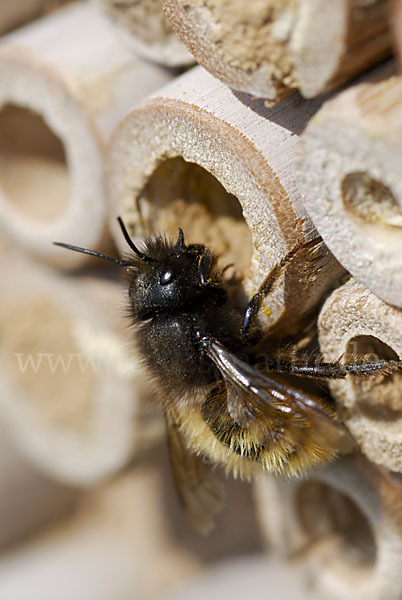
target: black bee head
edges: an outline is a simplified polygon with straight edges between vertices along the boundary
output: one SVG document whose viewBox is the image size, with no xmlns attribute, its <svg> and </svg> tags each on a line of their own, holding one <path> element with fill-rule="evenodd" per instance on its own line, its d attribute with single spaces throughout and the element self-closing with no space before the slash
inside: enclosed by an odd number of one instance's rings
<svg viewBox="0 0 402 600">
<path fill-rule="evenodd" d="M 132 314 L 139 319 L 145 319 L 161 311 L 171 311 L 180 310 L 195 304 L 208 293 L 205 282 L 209 280 L 212 270 L 212 257 L 209 251 L 202 245 L 185 245 L 183 233 L 180 228 L 178 241 L 174 244 L 163 238 L 153 238 L 146 241 L 144 251 L 134 256 L 131 267 L 128 271 L 129 275 L 129 294 Z"/>
<path fill-rule="evenodd" d="M 218 275 L 213 266 L 214 261 L 211 253 L 201 244 L 185 245 L 183 231 L 179 229 L 178 241 L 174 243 L 162 237 L 151 238 L 146 241 L 144 251 L 137 248 L 130 236 L 121 218 L 117 218 L 124 237 L 132 252 L 131 256 L 123 259 L 115 258 L 99 252 L 55 241 L 56 245 L 75 251 L 95 256 L 126 268 L 129 281 L 129 292 L 131 313 L 134 318 L 144 320 L 162 311 L 174 311 L 188 308 L 195 304 L 201 299 L 211 304 L 221 304 L 227 301 L 227 293 L 226 286 Z"/>
</svg>

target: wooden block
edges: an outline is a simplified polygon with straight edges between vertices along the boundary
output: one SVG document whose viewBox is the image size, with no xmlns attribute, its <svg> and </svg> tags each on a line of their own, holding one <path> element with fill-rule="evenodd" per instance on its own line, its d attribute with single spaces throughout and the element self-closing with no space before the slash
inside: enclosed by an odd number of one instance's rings
<svg viewBox="0 0 402 600">
<path fill-rule="evenodd" d="M 304 203 L 314 223 L 329 248 L 345 268 L 368 288 L 384 300 L 396 306 L 402 307 L 402 271 L 401 267 L 402 245 L 402 180 L 401 176 L 402 144 L 402 77 L 395 76 L 363 83 L 349 89 L 327 102 L 311 121 L 302 136 L 299 150 L 298 181 Z M 376 78 L 389 73 L 389 65 L 376 72 Z"/>
<path fill-rule="evenodd" d="M 236 272 L 244 277 L 247 296 L 254 293 L 273 265 L 298 243 L 311 239 L 316 233 L 301 203 L 294 172 L 295 161 L 294 150 L 300 132 L 317 107 L 317 101 L 306 102 L 297 97 L 288 98 L 276 109 L 268 110 L 261 102 L 251 108 L 246 98 L 238 98 L 226 87 L 199 66 L 174 82 L 132 112 L 116 129 L 110 145 L 108 157 L 108 183 L 114 239 L 122 251 L 128 250 L 115 219 L 120 213 L 134 237 L 163 231 L 176 239 L 179 225 L 183 228 L 186 241 L 207 244 L 219 255 L 222 266 L 234 262 Z M 277 324 L 284 330 L 295 329 L 295 323 L 313 308 L 340 272 L 339 265 L 326 253 L 320 272 L 306 268 L 306 253 L 300 253 L 264 306 L 260 316 L 265 324 Z"/>
<path fill-rule="evenodd" d="M 136 59 L 119 44 L 108 24 L 95 10 L 85 3 L 75 3 L 3 38 L 0 47 L 0 223 L 11 238 L 37 257 L 61 267 L 74 267 L 86 261 L 85 255 L 63 251 L 51 245 L 53 240 L 84 244 L 96 250 L 105 246 L 107 238 L 103 159 L 105 144 L 113 127 L 135 102 L 170 79 L 171 75 L 161 69 Z"/>
</svg>

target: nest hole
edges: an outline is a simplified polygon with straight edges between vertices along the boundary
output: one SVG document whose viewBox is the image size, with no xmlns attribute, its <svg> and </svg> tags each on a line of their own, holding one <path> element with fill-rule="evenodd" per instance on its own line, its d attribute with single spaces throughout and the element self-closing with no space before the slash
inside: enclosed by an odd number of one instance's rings
<svg viewBox="0 0 402 600">
<path fill-rule="evenodd" d="M 26 399 L 27 409 L 33 412 L 37 421 L 56 430 L 84 433 L 91 425 L 92 403 L 96 390 L 95 366 L 91 361 L 91 357 L 85 354 L 78 344 L 74 332 L 75 325 L 68 313 L 58 306 L 56 299 L 48 296 L 45 290 L 26 301 L 17 302 L 11 295 L 3 298 L 3 311 L 0 317 L 0 338 L 2 349 L 3 366 L 11 383 Z"/>
<path fill-rule="evenodd" d="M 308 537 L 312 546 L 319 544 L 321 557 L 329 566 L 345 574 L 353 572 L 353 577 L 357 576 L 359 572 L 363 575 L 375 565 L 377 551 L 376 542 L 369 521 L 356 504 L 349 497 L 330 486 L 319 482 L 308 481 L 301 484 L 298 489 L 297 498 L 297 506 L 300 522 Z"/>
<path fill-rule="evenodd" d="M 59 216 L 64 211 L 69 199 L 70 191 L 69 175 L 64 148 L 60 139 L 53 133 L 40 114 L 34 112 L 23 107 L 7 103 L 0 111 L 0 185 L 8 200 L 16 209 L 30 219 L 41 221 L 51 220 Z"/>
<path fill-rule="evenodd" d="M 353 172 L 344 177 L 341 186 L 342 199 L 346 211 L 365 223 L 390 227 L 402 227 L 402 210 L 390 189 L 381 182 L 373 178 L 366 172 Z"/>
<path fill-rule="evenodd" d="M 399 372 L 394 374 L 382 374 L 368 377 L 354 378 L 352 384 L 355 390 L 356 401 L 352 410 L 356 410 L 371 420 L 386 421 L 392 421 L 402 418 L 402 376 Z M 369 335 L 355 336 L 349 341 L 346 349 L 348 358 L 364 356 L 368 360 L 399 360 L 398 356 L 392 348 L 378 338 Z"/>
<path fill-rule="evenodd" d="M 142 231 L 137 233 L 153 234 L 164 233 L 176 240 L 179 226 L 183 229 L 186 243 L 200 243 L 210 247 L 218 258 L 218 264 L 222 268 L 229 264 L 234 264 L 236 274 L 243 277 L 249 268 L 252 254 L 252 241 L 249 229 L 244 219 L 241 206 L 237 198 L 226 191 L 220 182 L 209 172 L 195 163 L 187 162 L 181 157 L 165 160 L 153 173 L 139 197 L 137 206 L 141 221 Z"/>
</svg>

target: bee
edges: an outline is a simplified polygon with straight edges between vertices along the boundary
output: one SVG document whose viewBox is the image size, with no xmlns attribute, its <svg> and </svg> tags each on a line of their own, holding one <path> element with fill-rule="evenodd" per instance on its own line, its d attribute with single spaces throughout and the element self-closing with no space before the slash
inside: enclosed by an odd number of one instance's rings
<svg viewBox="0 0 402 600">
<path fill-rule="evenodd" d="M 318 362 L 311 364 L 268 359 L 263 370 L 252 361 L 253 350 L 261 336 L 257 315 L 264 299 L 301 249 L 313 249 L 323 242 L 320 237 L 294 247 L 269 273 L 242 313 L 231 299 L 228 283 L 216 265 L 216 256 L 202 244 L 186 244 L 181 228 L 176 243 L 160 236 L 146 239 L 142 249 L 136 247 L 120 217 L 118 223 L 131 252 L 126 258 L 116 258 L 88 249 L 57 242 L 56 245 L 113 262 L 127 271 L 129 310 L 135 328 L 135 343 L 151 378 L 156 382 L 165 418 L 172 468 L 179 495 L 193 525 L 201 532 L 208 532 L 223 501 L 223 489 L 214 472 L 214 465 L 219 465 L 241 477 L 248 478 L 262 472 L 272 472 L 284 475 L 299 475 L 314 467 L 332 459 L 351 439 L 346 428 L 324 398 L 306 392 L 275 377 L 274 372 L 321 378 L 344 378 L 347 374 L 360 375 L 391 372 L 402 369 L 402 361 L 370 360 L 361 359 L 346 364 Z"/>
</svg>

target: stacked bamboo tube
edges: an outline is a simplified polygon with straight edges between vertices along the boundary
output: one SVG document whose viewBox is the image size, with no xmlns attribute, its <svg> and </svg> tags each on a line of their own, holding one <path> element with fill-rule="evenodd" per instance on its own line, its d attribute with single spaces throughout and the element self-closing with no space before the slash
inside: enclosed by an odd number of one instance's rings
<svg viewBox="0 0 402 600">
<path fill-rule="evenodd" d="M 104 150 L 111 131 L 128 109 L 145 94 L 169 80 L 173 75 L 134 56 L 120 45 L 104 19 L 95 8 L 83 3 L 75 3 L 2 38 L 0 45 L 0 220 L 5 237 L 1 260 L 2 272 L 1 354 L 3 359 L 1 383 L 1 412 L 19 447 L 39 469 L 60 480 L 86 486 L 113 473 L 130 460 L 138 441 L 134 422 L 137 417 L 138 385 L 134 385 L 136 358 L 126 353 L 129 344 L 126 321 L 118 314 L 123 311 L 120 290 L 115 282 L 85 275 L 65 278 L 28 261 L 13 251 L 15 242 L 30 256 L 61 268 L 72 269 L 85 263 L 87 256 L 58 249 L 51 242 L 59 240 L 100 249 L 111 245 L 107 224 L 107 207 L 104 183 Z M 158 436 L 159 424 L 151 420 L 149 427 Z"/>
<path fill-rule="evenodd" d="M 272 101 L 277 101 L 297 88 L 306 97 L 312 97 L 334 88 L 384 57 L 390 52 L 391 40 L 388 22 L 388 0 L 361 2 L 354 0 L 341 1 L 293 0 L 258 0 L 221 2 L 216 0 L 163 0 L 164 7 L 170 22 L 180 38 L 194 55 L 197 61 L 222 81 L 233 88 Z"/>
<path fill-rule="evenodd" d="M 402 223 L 402 183 L 400 175 L 402 118 L 402 81 L 400 76 L 388 76 L 389 69 L 385 67 L 372 75 L 372 80 L 350 88 L 326 103 L 310 122 L 300 141 L 299 183 L 307 209 L 328 247 L 356 279 L 334 293 L 324 307 L 320 320 L 320 343 L 325 357 L 336 360 L 343 355 L 373 355 L 382 358 L 401 358 L 402 293 L 400 228 Z M 342 414 L 364 453 L 373 461 L 393 470 L 401 471 L 402 436 L 398 413 L 402 380 L 400 374 L 389 377 L 378 377 L 370 382 L 335 382 L 331 384 L 332 392 L 339 403 Z"/>
<path fill-rule="evenodd" d="M 402 588 L 401 562 L 402 552 L 402 486 L 400 480 L 377 468 L 360 456 L 342 459 L 325 468 L 312 473 L 308 480 L 292 482 L 267 478 L 256 483 L 255 492 L 262 528 L 271 547 L 281 555 L 297 561 L 307 578 L 321 597 L 330 600 L 400 600 Z"/>
<path fill-rule="evenodd" d="M 353 279 L 332 294 L 322 309 L 319 322 L 320 338 L 320 345 L 326 359 L 337 360 L 343 355 L 346 360 L 354 355 L 394 359 L 402 359 L 402 311 L 383 302 L 363 285 Z M 368 379 L 343 380 L 331 383 L 331 389 L 338 402 L 339 411 L 359 445 L 363 453 L 374 462 L 392 471 L 402 473 L 402 433 L 400 409 L 400 401 L 402 390 L 402 376 L 397 374 L 391 376 L 382 375 Z"/>
<path fill-rule="evenodd" d="M 39 265 L 43 261 L 63 269 L 72 269 L 85 263 L 85 255 L 60 250 L 51 244 L 54 240 L 74 242 L 97 249 L 110 246 L 104 178 L 104 150 L 111 131 L 128 109 L 145 94 L 169 80 L 173 75 L 134 56 L 120 45 L 104 19 L 94 8 L 84 3 L 75 3 L 2 38 L 0 42 L 0 159 L 1 290 L 2 302 L 0 333 L 1 374 L 0 416 L 19 451 L 39 471 L 54 480 L 77 486 L 88 486 L 115 473 L 130 461 L 134 452 L 160 436 L 160 422 L 145 410 L 139 417 L 138 409 L 140 386 L 136 372 L 137 357 L 130 353 L 127 322 L 123 317 L 123 296 L 114 276 L 84 273 L 67 277 Z M 25 477 L 27 494 L 32 490 L 32 514 L 43 514 L 45 506 L 50 519 L 54 511 L 46 501 L 47 479 L 21 468 L 21 481 Z M 25 521 L 29 530 L 29 513 L 27 509 L 27 519 L 20 519 L 22 536 Z M 43 504 L 39 511 L 35 507 L 42 497 Z M 35 481 L 44 492 L 35 491 Z"/>
<path fill-rule="evenodd" d="M 139 375 L 136 371 L 137 359 L 128 352 L 129 339 L 125 334 L 126 324 L 118 312 L 122 311 L 121 290 L 116 281 L 109 281 L 94 277 L 65 278 L 20 258 L 11 256 L 5 265 L 3 259 L 1 284 L 2 308 L 0 322 L 1 346 L 0 411 L 17 445 L 41 470 L 58 479 L 77 485 L 87 486 L 113 473 L 129 461 L 139 440 L 136 430 L 139 391 L 134 384 Z"/>
<path fill-rule="evenodd" d="M 401 245 L 400 234 L 402 198 L 401 163 L 402 90 L 400 76 L 394 74 L 394 65 L 387 65 L 373 72 L 362 82 L 342 92 L 326 102 L 312 118 L 301 136 L 298 148 L 298 183 L 305 207 L 326 244 L 340 262 L 355 278 L 333 292 L 322 309 L 319 320 L 319 341 L 324 360 L 352 360 L 356 357 L 402 359 Z M 402 470 L 402 432 L 400 418 L 402 376 L 385 374 L 370 379 L 358 378 L 332 382 L 330 387 L 341 415 L 365 457 L 345 458 L 323 470 L 312 473 L 307 481 L 292 483 L 290 487 L 276 479 L 258 482 L 256 489 L 260 518 L 269 543 L 286 555 L 300 557 L 305 570 L 323 597 L 337 599 L 364 599 L 400 598 L 402 591 L 400 556 L 402 545 L 402 488 L 399 474 Z"/>
<path fill-rule="evenodd" d="M 296 333 L 347 269 L 357 278 L 332 293 L 321 313 L 319 328 L 322 353 L 332 361 L 344 354 L 374 353 L 382 358 L 401 357 L 400 209 L 401 205 L 400 154 L 401 97 L 399 77 L 361 83 L 322 105 L 322 99 L 305 101 L 289 92 L 295 88 L 309 98 L 331 89 L 383 58 L 391 48 L 386 1 L 329 3 L 324 8 L 315 1 L 227 3 L 163 0 L 169 20 L 200 63 L 221 81 L 198 67 L 136 106 L 138 81 L 143 95 L 171 78 L 171 74 L 133 58 L 109 32 L 93 6 L 77 5 L 6 38 L 0 50 L 0 67 L 5 78 L 0 83 L 0 184 L 0 218 L 8 235 L 35 256 L 64 268 L 78 266 L 84 258 L 49 246 L 53 239 L 100 249 L 109 243 L 107 221 L 118 249 L 126 251 L 115 217 L 121 214 L 135 240 L 146 234 L 164 232 L 175 238 L 181 225 L 187 242 L 206 243 L 218 254 L 222 266 L 233 263 L 244 284 L 238 300 L 244 304 L 272 267 L 293 246 L 321 234 L 333 255 L 324 248 L 313 260 L 302 252 L 261 310 L 261 322 L 282 334 Z M 86 486 L 119 470 L 144 442 L 138 427 L 138 375 L 118 369 L 127 362 L 116 349 L 125 346 L 128 332 L 110 312 L 122 290 L 88 276 L 65 278 L 14 257 L 0 287 L 7 311 L 0 321 L 2 367 L 0 408 L 17 443 L 51 477 Z M 399 600 L 401 592 L 402 492 L 397 476 L 390 476 L 386 470 L 401 471 L 402 438 L 399 429 L 400 376 L 370 381 L 334 383 L 331 388 L 340 412 L 365 456 L 346 457 L 285 489 L 283 482 L 267 479 L 257 483 L 257 504 L 263 531 L 272 547 L 287 555 L 297 553 L 322 597 L 337 599 Z M 107 365 L 95 374 L 78 372 L 62 387 L 45 372 L 32 380 L 17 357 L 64 354 Z M 151 12 L 157 31 L 165 28 L 151 2 L 97 3 L 121 12 L 117 19 Z M 151 26 L 137 50 L 159 62 Z M 74 554 L 85 563 L 78 526 Z M 151 420 L 150 443 L 158 439 L 159 422 Z M 106 158 L 107 206 L 103 152 L 113 129 Z M 45 185 L 36 187 L 39 172 L 50 173 Z M 342 560 L 344 552 L 359 565 L 356 570 Z M 225 84 L 264 99 L 260 100 L 229 90 Z M 165 45 L 165 64 L 177 64 Z M 13 282 L 12 268 L 24 274 L 20 281 Z M 349 544 L 355 519 L 358 541 Z M 34 208 L 27 199 L 43 196 Z M 272 109 L 266 104 L 286 97 Z"/>
<path fill-rule="evenodd" d="M 402 224 L 402 182 L 400 177 L 402 117 L 402 80 L 399 75 L 354 86 L 325 104 L 322 109 L 310 122 L 302 138 L 300 149 L 299 182 L 305 205 L 327 245 L 344 266 L 360 281 L 384 300 L 402 308 L 402 276 L 400 259 L 402 252 L 400 231 Z M 376 73 L 378 78 L 389 73 L 385 67 Z"/>
<path fill-rule="evenodd" d="M 2 185 L 0 196 L 0 219 L 3 227 L 11 237 L 31 253 L 58 266 L 71 267 L 82 264 L 86 256 L 61 251 L 50 244 L 54 239 L 67 240 L 71 243 L 85 244 L 95 249 L 105 246 L 107 237 L 103 161 L 104 148 L 112 129 L 136 101 L 171 78 L 166 71 L 135 58 L 121 46 L 97 11 L 85 4 L 75 3 L 2 39 L 0 50 L 0 67 L 2 75 L 0 85 L 0 124 L 1 146 L 0 180 Z"/>
</svg>

